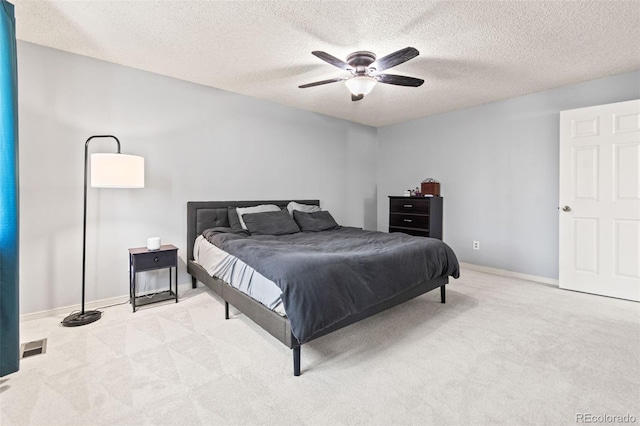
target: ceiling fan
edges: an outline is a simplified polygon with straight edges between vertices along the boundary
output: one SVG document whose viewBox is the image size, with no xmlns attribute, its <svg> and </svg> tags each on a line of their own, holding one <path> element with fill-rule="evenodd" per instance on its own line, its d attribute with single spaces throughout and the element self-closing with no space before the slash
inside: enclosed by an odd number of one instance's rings
<svg viewBox="0 0 640 426">
<path fill-rule="evenodd" d="M 412 77 L 390 74 L 384 74 L 380 72 L 403 63 L 419 55 L 419 51 L 412 47 L 405 47 L 378 60 L 373 52 L 363 51 L 355 52 L 347 56 L 346 62 L 339 59 L 323 51 L 313 51 L 312 54 L 332 65 L 350 72 L 351 76 L 319 81 L 298 86 L 301 88 L 307 88 L 345 80 L 345 84 L 350 91 L 352 101 L 360 100 L 371 91 L 377 82 L 403 86 L 418 87 L 423 84 L 424 80 Z"/>
</svg>

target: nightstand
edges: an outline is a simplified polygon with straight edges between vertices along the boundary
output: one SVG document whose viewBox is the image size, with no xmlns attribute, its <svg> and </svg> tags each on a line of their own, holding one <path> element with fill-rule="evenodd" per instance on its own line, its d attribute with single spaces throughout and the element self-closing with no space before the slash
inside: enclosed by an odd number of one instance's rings
<svg viewBox="0 0 640 426">
<path fill-rule="evenodd" d="M 156 250 L 150 250 L 145 247 L 129 249 L 130 283 L 130 301 L 131 305 L 134 313 L 137 307 L 168 300 L 175 299 L 176 304 L 178 302 L 177 281 L 177 252 L 178 248 L 172 245 L 162 245 L 160 249 Z M 138 272 L 169 268 L 169 290 L 137 296 L 136 291 L 136 276 Z M 175 280 L 175 290 L 172 290 L 172 284 Z M 172 272 L 174 272 L 173 277 L 176 279 L 172 280 Z"/>
</svg>

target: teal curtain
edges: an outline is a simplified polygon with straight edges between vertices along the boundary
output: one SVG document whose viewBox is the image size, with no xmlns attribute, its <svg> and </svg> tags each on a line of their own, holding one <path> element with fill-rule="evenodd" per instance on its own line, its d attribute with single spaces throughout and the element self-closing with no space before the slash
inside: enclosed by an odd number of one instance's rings
<svg viewBox="0 0 640 426">
<path fill-rule="evenodd" d="M 17 72 L 14 6 L 5 0 L 0 0 L 0 377 L 19 370 L 19 268 L 18 161 Z"/>
</svg>

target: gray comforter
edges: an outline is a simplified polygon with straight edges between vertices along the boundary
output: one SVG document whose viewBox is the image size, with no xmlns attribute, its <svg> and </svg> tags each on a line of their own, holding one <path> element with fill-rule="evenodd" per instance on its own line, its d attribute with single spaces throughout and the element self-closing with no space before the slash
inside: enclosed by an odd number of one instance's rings
<svg viewBox="0 0 640 426">
<path fill-rule="evenodd" d="M 320 331 L 352 315 L 365 310 L 427 280 L 443 276 L 459 277 L 459 266 L 455 254 L 448 245 L 437 239 L 410 236 L 402 233 L 383 233 L 350 228 L 311 233 L 298 233 L 280 236 L 252 236 L 231 233 L 227 228 L 215 228 L 204 231 L 205 238 L 217 247 L 238 258 L 275 283 L 282 291 L 282 301 L 294 335 L 301 344 L 311 339 Z"/>
</svg>

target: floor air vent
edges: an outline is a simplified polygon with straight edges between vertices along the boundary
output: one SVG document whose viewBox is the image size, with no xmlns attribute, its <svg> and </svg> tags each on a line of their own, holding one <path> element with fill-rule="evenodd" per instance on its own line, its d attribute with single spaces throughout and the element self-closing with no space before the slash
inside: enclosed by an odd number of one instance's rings
<svg viewBox="0 0 640 426">
<path fill-rule="evenodd" d="M 47 338 L 34 341 L 21 344 L 21 359 L 37 355 L 46 353 L 46 348 Z"/>
</svg>

